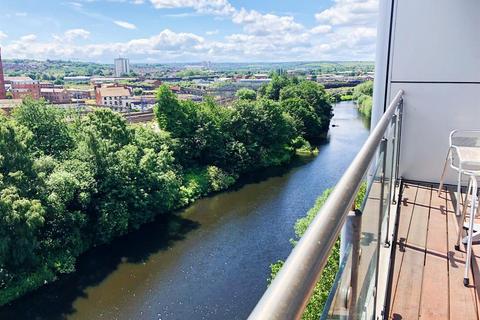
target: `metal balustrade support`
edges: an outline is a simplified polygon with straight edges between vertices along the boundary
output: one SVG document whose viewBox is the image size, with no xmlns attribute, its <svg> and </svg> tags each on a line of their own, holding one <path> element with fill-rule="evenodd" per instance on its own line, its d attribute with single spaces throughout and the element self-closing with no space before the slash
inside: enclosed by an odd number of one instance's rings
<svg viewBox="0 0 480 320">
<path fill-rule="evenodd" d="M 344 225 L 348 226 L 348 232 L 352 246 L 352 262 L 350 282 L 350 292 L 348 304 L 348 309 L 349 319 L 357 320 L 358 316 L 357 306 L 358 296 L 358 268 L 360 264 L 360 245 L 361 235 L 362 217 L 362 213 L 359 209 L 354 211 L 350 211 L 347 217 L 346 224 Z"/>
<path fill-rule="evenodd" d="M 380 176 L 380 180 L 381 184 L 380 189 L 380 193 L 378 217 L 377 240 L 377 246 L 375 255 L 376 255 L 375 283 L 374 289 L 373 308 L 373 318 L 375 318 L 375 314 L 377 302 L 376 295 L 376 289 L 378 286 L 378 279 L 379 259 L 380 245 L 382 237 L 381 235 L 384 207 L 385 176 L 386 170 L 386 154 L 388 142 L 387 138 L 383 138 L 380 143 L 380 149 L 379 153 L 380 157 L 383 157 L 382 166 L 382 170 Z"/>
<path fill-rule="evenodd" d="M 404 106 L 403 97 L 402 97 L 399 102 L 398 109 L 398 132 L 396 149 L 396 153 L 395 174 L 395 186 L 398 187 L 400 179 L 399 178 L 399 168 L 400 156 L 401 142 L 402 132 L 403 116 Z M 392 198 L 395 198 L 395 194 L 394 197 Z"/>
<path fill-rule="evenodd" d="M 397 127 L 398 122 L 397 119 L 398 117 L 396 113 L 392 118 L 393 128 L 393 136 L 391 140 L 391 160 L 389 164 L 390 168 L 389 167 L 390 172 L 388 177 L 389 181 L 388 185 L 387 212 L 386 220 L 387 222 L 387 228 L 383 245 L 386 248 L 390 247 L 389 233 L 390 225 L 389 220 L 390 222 L 391 206 L 392 201 L 395 197 L 395 184 L 394 186 L 395 177 L 394 179 L 395 173 L 396 159 Z"/>
</svg>

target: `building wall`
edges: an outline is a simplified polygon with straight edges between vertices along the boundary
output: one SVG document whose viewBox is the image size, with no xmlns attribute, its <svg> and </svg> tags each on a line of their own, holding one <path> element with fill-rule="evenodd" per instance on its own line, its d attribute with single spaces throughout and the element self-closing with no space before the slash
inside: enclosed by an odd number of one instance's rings
<svg viewBox="0 0 480 320">
<path fill-rule="evenodd" d="M 14 99 L 23 99 L 27 97 L 30 97 L 34 99 L 39 99 L 40 97 L 40 85 L 37 83 L 28 84 L 24 84 L 12 83 L 12 94 Z"/>
<path fill-rule="evenodd" d="M 129 59 L 123 58 L 118 58 L 114 60 L 115 68 L 115 75 L 116 77 L 120 77 L 125 74 L 127 74 L 130 72 Z"/>
<path fill-rule="evenodd" d="M 386 74 L 387 103 L 401 89 L 405 90 L 400 167 L 400 173 L 402 177 L 409 179 L 437 182 L 440 178 L 448 146 L 448 135 L 452 129 L 480 129 L 480 37 L 480 1 L 474 0 L 391 0 L 393 5 L 392 26 L 390 41 L 389 59 L 386 66 L 378 66 L 385 69 Z M 374 122 L 386 107 L 381 98 L 382 88 L 378 84 L 375 88 Z M 447 183 L 456 183 L 455 173 L 450 170 Z M 389 17 L 390 13 L 386 11 L 382 15 Z"/>
<path fill-rule="evenodd" d="M 46 100 L 52 103 L 63 103 L 70 102 L 71 98 L 70 95 L 67 90 L 59 90 L 61 91 L 49 92 L 43 92 L 41 91 L 40 95 Z"/>
</svg>

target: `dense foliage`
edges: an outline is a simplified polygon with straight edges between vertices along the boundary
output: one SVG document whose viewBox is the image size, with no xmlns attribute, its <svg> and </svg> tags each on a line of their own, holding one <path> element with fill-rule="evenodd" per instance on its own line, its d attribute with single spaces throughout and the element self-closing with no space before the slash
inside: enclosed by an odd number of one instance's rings
<svg viewBox="0 0 480 320">
<path fill-rule="evenodd" d="M 340 257 L 340 241 L 337 240 L 333 248 L 312 295 L 303 314 L 302 319 L 309 320 L 320 319 L 328 297 L 337 273 L 339 269 Z M 305 216 L 297 220 L 294 227 L 295 235 L 295 239 L 291 239 L 292 244 L 295 245 L 304 234 L 313 220 L 319 212 L 333 189 L 327 189 L 317 199 L 313 207 L 309 210 Z M 355 201 L 355 207 L 360 208 L 366 193 L 366 184 L 362 184 L 361 188 L 357 194 Z M 278 273 L 283 265 L 283 261 L 280 260 L 270 266 L 271 271 L 271 275 L 268 281 L 270 283 Z"/>
<path fill-rule="evenodd" d="M 329 102 L 330 98 L 322 85 L 311 81 L 300 81 L 295 78 L 290 78 L 283 75 L 273 74 L 271 82 L 267 85 L 260 88 L 259 93 L 260 97 L 262 97 L 280 102 L 283 111 L 289 115 L 293 120 L 293 124 L 297 135 L 300 136 L 310 142 L 318 142 L 328 130 L 332 113 L 332 108 Z"/>
<path fill-rule="evenodd" d="M 372 95 L 373 97 L 373 81 L 367 81 L 356 86 L 354 89 L 352 98 L 356 101 L 360 112 L 365 116 L 369 118 L 371 117 L 372 108 L 373 102 Z"/>
<path fill-rule="evenodd" d="M 285 163 L 291 159 L 295 150 L 308 135 L 297 127 L 302 115 L 296 118 L 278 101 L 263 98 L 255 99 L 240 99 L 229 107 L 221 107 L 211 99 L 200 103 L 181 101 L 164 85 L 157 90 L 157 104 L 155 110 L 159 126 L 129 125 L 121 115 L 105 109 L 99 109 L 82 117 L 46 104 L 42 101 L 25 100 L 20 107 L 16 108 L 10 118 L 0 116 L 0 305 L 55 279 L 58 274 L 73 272 L 79 255 L 93 246 L 104 244 L 135 229 L 161 215 L 188 204 L 202 196 L 228 188 L 245 172 Z M 316 134 L 325 134 L 331 112 L 322 87 L 313 87 L 301 82 L 298 90 L 287 86 L 280 89 L 279 97 L 286 96 L 285 101 L 295 99 L 313 111 L 318 123 L 303 122 L 321 129 Z"/>
</svg>

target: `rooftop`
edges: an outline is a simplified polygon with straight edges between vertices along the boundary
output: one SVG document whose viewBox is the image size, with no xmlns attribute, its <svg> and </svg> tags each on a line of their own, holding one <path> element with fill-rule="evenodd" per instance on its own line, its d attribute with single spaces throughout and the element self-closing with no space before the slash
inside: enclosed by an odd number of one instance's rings
<svg viewBox="0 0 480 320">
<path fill-rule="evenodd" d="M 120 86 L 113 86 L 109 87 L 101 87 L 97 89 L 102 97 L 108 97 L 127 96 L 131 96 L 131 92 L 128 88 Z"/>
<path fill-rule="evenodd" d="M 32 79 L 32 78 L 24 76 L 5 76 L 5 81 L 10 82 L 27 82 L 32 83 L 37 82 Z"/>
<path fill-rule="evenodd" d="M 41 88 L 41 93 L 61 93 L 66 92 L 66 89 L 62 88 Z"/>
</svg>

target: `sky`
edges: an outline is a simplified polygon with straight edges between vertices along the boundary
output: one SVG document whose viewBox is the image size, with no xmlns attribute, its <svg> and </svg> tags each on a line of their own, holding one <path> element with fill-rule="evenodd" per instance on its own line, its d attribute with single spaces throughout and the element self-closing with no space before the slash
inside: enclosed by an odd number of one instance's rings
<svg viewBox="0 0 480 320">
<path fill-rule="evenodd" d="M 262 62 L 344 60 L 374 60 L 378 0 L 145 0 L 74 0 L 70 1 L 36 0 L 3 1 L 0 13 L 0 43 L 3 58 L 53 59 L 86 61 L 111 63 L 115 57 L 124 56 L 137 63 L 193 62 L 198 61 L 227 62 Z"/>
</svg>

